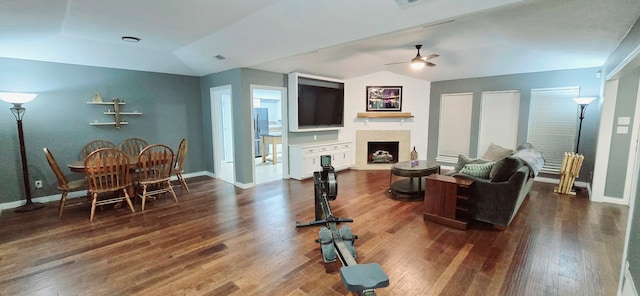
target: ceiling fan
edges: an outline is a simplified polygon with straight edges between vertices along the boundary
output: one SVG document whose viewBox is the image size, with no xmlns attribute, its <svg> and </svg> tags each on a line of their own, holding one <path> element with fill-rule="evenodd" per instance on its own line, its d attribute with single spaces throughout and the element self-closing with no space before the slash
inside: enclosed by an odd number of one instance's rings
<svg viewBox="0 0 640 296">
<path fill-rule="evenodd" d="M 419 44 L 420 45 L 414 45 L 417 50 L 417 55 L 408 62 L 411 64 L 412 69 L 420 69 L 426 66 L 433 67 L 437 65 L 428 61 L 427 60 L 439 57 L 439 54 L 433 54 L 423 57 L 420 54 L 420 50 L 423 46 Z M 392 63 L 386 64 L 384 65 L 389 65 L 407 63 L 405 62 L 395 62 L 397 63 Z"/>
</svg>

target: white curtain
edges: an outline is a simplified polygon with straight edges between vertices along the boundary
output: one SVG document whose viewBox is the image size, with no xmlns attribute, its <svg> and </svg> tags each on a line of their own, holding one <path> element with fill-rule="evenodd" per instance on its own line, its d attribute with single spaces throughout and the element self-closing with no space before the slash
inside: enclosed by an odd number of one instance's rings
<svg viewBox="0 0 640 296">
<path fill-rule="evenodd" d="M 492 143 L 505 148 L 516 148 L 520 102 L 520 92 L 516 90 L 510 91 L 482 92 L 482 98 L 480 120 L 480 129 L 478 147 L 478 155 L 481 156 Z"/>
<path fill-rule="evenodd" d="M 577 120 L 578 105 L 572 99 L 579 96 L 579 87 L 566 87 L 562 88 L 531 89 L 531 103 L 528 133 L 528 142 L 532 144 L 536 149 L 540 151 L 545 159 L 545 164 L 541 171 L 548 173 L 559 173 L 565 153 L 574 151 Z"/>
<path fill-rule="evenodd" d="M 436 160 L 444 162 L 451 162 L 455 163 L 459 154 L 467 156 L 469 155 L 472 107 L 473 93 L 459 93 L 457 94 L 445 94 L 441 95 L 439 126 L 438 153 Z"/>
</svg>

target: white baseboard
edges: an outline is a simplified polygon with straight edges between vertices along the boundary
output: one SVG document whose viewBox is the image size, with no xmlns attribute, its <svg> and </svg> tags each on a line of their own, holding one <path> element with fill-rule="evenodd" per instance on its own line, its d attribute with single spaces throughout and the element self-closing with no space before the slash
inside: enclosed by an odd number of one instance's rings
<svg viewBox="0 0 640 296">
<path fill-rule="evenodd" d="M 31 200 L 34 202 L 45 203 L 55 201 L 59 201 L 62 195 L 58 194 L 40 197 L 34 198 Z M 25 200 L 18 200 L 20 201 L 15 201 L 3 203 L 0 204 L 0 215 L 2 210 L 16 208 L 25 204 Z M 207 176 L 214 177 L 213 174 L 207 171 L 201 171 L 182 175 L 186 179 L 193 177 L 203 176 Z M 67 200 L 80 197 L 86 197 L 87 193 L 86 189 L 81 191 L 77 191 L 71 192 L 67 195 Z M 176 181 L 177 179 L 174 175 L 171 179 L 172 181 Z"/>
<path fill-rule="evenodd" d="M 623 282 L 619 295 L 622 296 L 638 296 L 638 293 L 635 287 L 634 282 L 629 270 L 629 263 L 627 260 L 625 263 L 625 269 L 623 277 Z"/>
</svg>

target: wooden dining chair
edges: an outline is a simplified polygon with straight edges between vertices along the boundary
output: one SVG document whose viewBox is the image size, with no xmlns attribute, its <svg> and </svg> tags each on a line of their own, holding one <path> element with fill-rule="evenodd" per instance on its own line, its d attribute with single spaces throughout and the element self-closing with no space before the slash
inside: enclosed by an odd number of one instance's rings
<svg viewBox="0 0 640 296">
<path fill-rule="evenodd" d="M 96 150 L 103 148 L 117 148 L 117 147 L 113 142 L 106 140 L 98 139 L 100 140 L 95 140 L 88 143 L 83 147 L 81 151 L 81 155 L 80 155 L 83 160 L 91 153 Z"/>
<path fill-rule="evenodd" d="M 86 178 L 80 179 L 81 180 L 68 181 L 63 173 L 49 149 L 45 147 L 43 149 L 47 160 L 49 164 L 57 179 L 58 185 L 58 190 L 62 191 L 59 206 L 59 219 L 61 219 L 63 214 L 63 210 L 65 206 L 67 196 L 69 192 L 82 190 L 87 189 L 87 183 Z"/>
<path fill-rule="evenodd" d="M 162 144 L 156 144 L 148 146 L 142 150 L 138 157 L 138 175 L 137 182 L 142 188 L 142 194 L 140 195 L 142 200 L 142 210 L 145 209 L 146 200 L 151 196 L 163 193 L 170 192 L 175 202 L 178 202 L 176 195 L 170 182 L 174 154 L 171 148 Z"/>
<path fill-rule="evenodd" d="M 138 156 L 141 151 L 146 147 L 148 146 L 148 144 L 145 140 L 138 138 L 129 138 L 125 140 L 119 145 L 120 150 L 123 150 L 127 155 L 134 156 Z"/>
<path fill-rule="evenodd" d="M 84 163 L 86 177 L 88 184 L 88 191 L 91 196 L 91 212 L 90 221 L 93 221 L 96 206 L 101 205 L 115 203 L 119 203 L 126 201 L 132 213 L 135 211 L 127 190 L 132 185 L 132 181 L 129 175 L 130 170 L 129 161 L 129 157 L 122 151 L 116 148 L 103 148 L 92 152 L 85 158 Z M 104 193 L 112 192 L 116 193 L 116 197 L 111 197 L 107 199 L 98 200 L 98 195 Z"/>
<path fill-rule="evenodd" d="M 184 170 L 183 169 L 184 162 L 186 157 L 187 147 L 188 149 L 188 143 L 187 139 L 182 139 L 179 145 L 177 153 L 175 158 L 175 162 L 172 168 L 171 174 L 176 176 L 180 183 L 180 186 L 184 189 L 189 193 L 189 189 L 182 175 Z"/>
</svg>

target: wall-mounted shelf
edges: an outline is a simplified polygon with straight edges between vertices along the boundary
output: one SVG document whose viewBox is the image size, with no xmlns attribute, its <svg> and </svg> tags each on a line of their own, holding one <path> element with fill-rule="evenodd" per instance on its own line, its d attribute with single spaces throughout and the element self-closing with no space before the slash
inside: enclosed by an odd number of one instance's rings
<svg viewBox="0 0 640 296">
<path fill-rule="evenodd" d="M 409 112 L 360 112 L 356 114 L 358 118 L 413 118 L 414 116 Z"/>
<path fill-rule="evenodd" d="M 118 123 L 114 122 L 94 122 L 89 124 L 94 126 L 111 125 L 115 125 Z M 128 122 L 124 121 L 122 121 L 118 124 L 121 125 L 128 125 Z"/>
<path fill-rule="evenodd" d="M 125 120 L 120 119 L 120 115 L 142 115 L 142 113 L 137 111 L 133 112 L 120 112 L 120 105 L 125 105 L 126 103 L 115 97 L 111 102 L 87 102 L 87 104 L 98 105 L 113 105 L 113 110 L 110 109 L 102 114 L 109 115 L 114 115 L 114 122 L 93 122 L 88 124 L 95 126 L 113 125 L 117 129 L 119 129 L 121 125 L 126 125 L 129 123 Z"/>
</svg>

